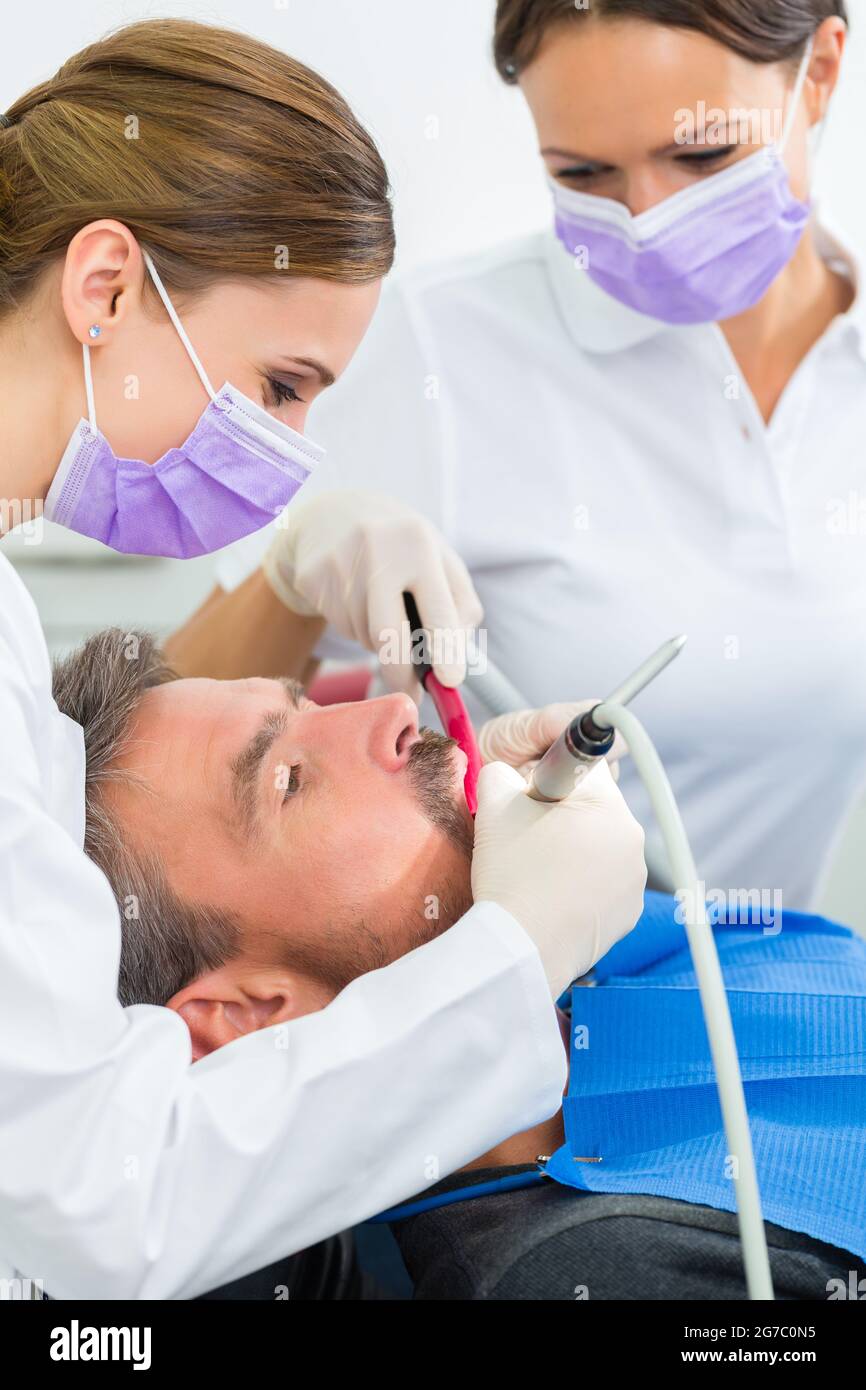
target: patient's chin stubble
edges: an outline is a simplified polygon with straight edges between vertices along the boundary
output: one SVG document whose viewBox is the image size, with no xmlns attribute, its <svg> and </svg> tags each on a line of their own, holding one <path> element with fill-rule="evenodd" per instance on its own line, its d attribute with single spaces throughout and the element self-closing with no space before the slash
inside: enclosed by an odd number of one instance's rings
<svg viewBox="0 0 866 1390">
<path fill-rule="evenodd" d="M 464 799 L 455 789 L 455 740 L 429 729 L 421 729 L 419 741 L 411 747 L 407 767 L 421 809 L 426 818 L 445 835 L 458 852 L 460 860 L 456 875 L 450 881 L 421 886 L 425 901 L 407 905 L 408 912 L 414 909 L 416 925 L 410 949 L 433 939 L 458 921 L 471 907 L 470 867 L 474 840 L 472 824 Z M 435 898 L 435 910 L 430 907 Z"/>
</svg>

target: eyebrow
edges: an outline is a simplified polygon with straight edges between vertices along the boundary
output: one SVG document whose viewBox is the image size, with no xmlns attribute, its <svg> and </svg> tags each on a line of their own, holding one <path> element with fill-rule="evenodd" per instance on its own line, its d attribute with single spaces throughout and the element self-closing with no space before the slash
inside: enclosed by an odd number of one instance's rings
<svg viewBox="0 0 866 1390">
<path fill-rule="evenodd" d="M 304 690 L 299 682 L 290 678 L 284 678 L 279 681 L 286 698 L 286 707 L 271 711 L 265 715 L 259 728 L 241 751 L 231 761 L 231 794 L 236 820 L 246 840 L 252 839 L 256 829 L 259 808 L 258 787 L 262 767 L 273 744 L 285 732 L 288 722 L 288 712 L 297 712 Z"/>
<path fill-rule="evenodd" d="M 288 356 L 282 359 L 287 364 L 296 363 L 309 368 L 317 375 L 323 388 L 333 385 L 336 379 L 335 374 L 327 367 L 317 360 L 301 356 Z"/>
<path fill-rule="evenodd" d="M 540 150 L 541 157 L 553 156 L 565 158 L 577 163 L 601 163 L 602 161 L 578 154 L 577 152 L 564 150 L 557 147 L 545 147 Z"/>
</svg>

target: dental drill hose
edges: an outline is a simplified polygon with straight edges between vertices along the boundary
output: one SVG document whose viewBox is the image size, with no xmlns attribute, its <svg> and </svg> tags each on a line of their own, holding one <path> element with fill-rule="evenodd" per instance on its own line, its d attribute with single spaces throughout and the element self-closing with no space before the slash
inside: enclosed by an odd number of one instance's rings
<svg viewBox="0 0 866 1390">
<path fill-rule="evenodd" d="M 685 906 L 686 933 L 696 975 L 718 1089 L 728 1150 L 739 1170 L 734 1179 L 738 1219 L 748 1293 L 751 1300 L 772 1300 L 774 1295 L 753 1150 L 738 1055 L 723 977 L 712 931 L 707 919 L 704 886 L 699 882 L 687 835 L 668 779 L 652 741 L 633 713 L 614 702 L 604 702 L 591 712 L 600 725 L 622 733 L 649 795 L 666 845 L 681 905 Z"/>
</svg>

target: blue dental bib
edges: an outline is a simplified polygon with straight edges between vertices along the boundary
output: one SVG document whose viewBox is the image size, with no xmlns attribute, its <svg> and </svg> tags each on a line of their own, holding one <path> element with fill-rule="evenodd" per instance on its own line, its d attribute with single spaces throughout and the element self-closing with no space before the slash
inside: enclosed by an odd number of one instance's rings
<svg viewBox="0 0 866 1390">
<path fill-rule="evenodd" d="M 826 919 L 786 911 L 768 927 L 760 912 L 746 909 L 714 923 L 713 930 L 727 990 L 743 1077 L 765 1219 L 866 1257 L 866 941 Z M 734 1186 L 698 989 L 682 925 L 670 896 L 647 892 L 645 911 L 634 931 L 597 965 L 592 986 L 571 990 L 570 1080 L 563 1107 L 566 1141 L 545 1166 L 545 1175 L 581 1191 L 653 1194 L 735 1211 Z"/>
</svg>

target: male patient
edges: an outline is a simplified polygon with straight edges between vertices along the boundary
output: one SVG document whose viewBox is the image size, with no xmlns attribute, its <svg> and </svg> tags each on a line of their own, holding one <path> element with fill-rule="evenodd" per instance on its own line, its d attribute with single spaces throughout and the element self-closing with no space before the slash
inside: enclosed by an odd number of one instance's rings
<svg viewBox="0 0 866 1390">
<path fill-rule="evenodd" d="M 321 1009 L 354 977 L 394 960 L 452 925 L 469 907 L 472 824 L 462 793 L 463 756 L 449 739 L 418 727 L 417 709 L 407 696 L 392 695 L 358 704 L 317 707 L 292 681 L 175 679 L 151 638 L 112 631 L 99 634 L 56 668 L 54 686 L 58 707 L 83 726 L 87 756 L 87 852 L 102 866 L 117 896 L 124 930 L 118 992 L 123 1003 L 165 1005 L 179 1012 L 189 1030 L 194 1061 L 245 1033 Z M 729 1211 L 653 1195 L 578 1192 L 553 1183 L 447 1205 L 394 1226 L 418 1297 L 439 1299 L 736 1298 L 745 1296 L 736 1221 Z M 864 1275 L 853 1254 L 778 1225 L 767 1225 L 777 1297 L 813 1300 Z M 522 1172 L 564 1143 L 562 1115 L 498 1146 L 434 1192 Z"/>
</svg>

